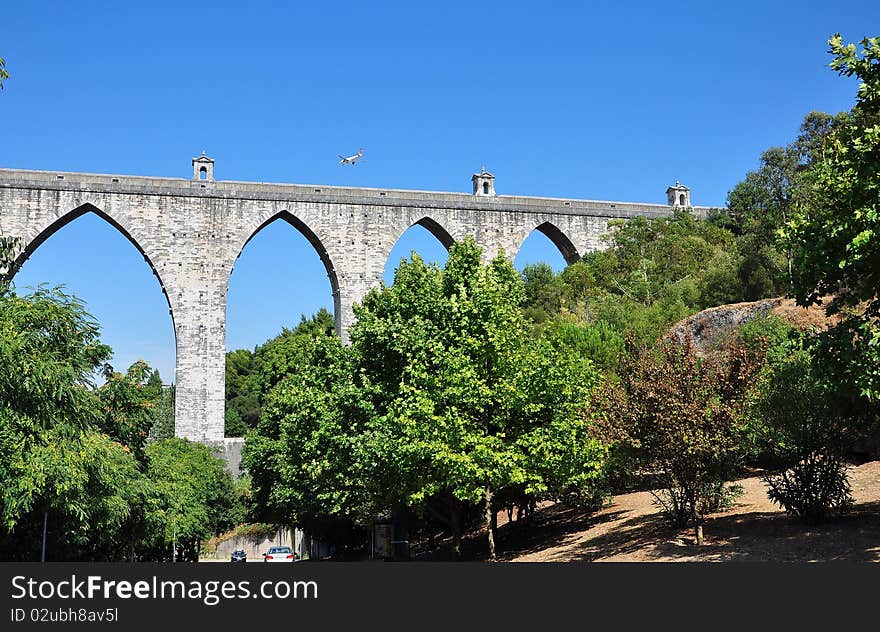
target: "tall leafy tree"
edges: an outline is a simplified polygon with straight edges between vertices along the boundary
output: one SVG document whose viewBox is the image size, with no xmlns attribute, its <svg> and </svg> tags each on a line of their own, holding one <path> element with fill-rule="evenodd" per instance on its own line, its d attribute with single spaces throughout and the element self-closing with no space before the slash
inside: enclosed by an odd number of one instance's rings
<svg viewBox="0 0 880 632">
<path fill-rule="evenodd" d="M 153 440 L 166 439 L 175 436 L 175 387 L 173 384 L 168 386 L 162 386 L 161 391 L 154 410 L 153 419 L 149 432 L 149 440 Z"/>
<path fill-rule="evenodd" d="M 242 460 L 252 479 L 253 503 L 259 510 L 259 517 L 283 523 L 294 523 L 313 530 L 334 519 L 351 520 L 366 516 L 365 465 L 360 458 L 362 423 L 370 416 L 364 409 L 370 404 L 353 382 L 349 351 L 337 337 L 297 337 L 296 364 L 267 394 L 264 411 L 255 430 L 248 435 Z"/>
<path fill-rule="evenodd" d="M 248 429 L 257 427 L 264 396 L 293 366 L 298 361 L 295 350 L 303 338 L 335 335 L 334 317 L 323 307 L 310 318 L 303 315 L 299 324 L 293 329 L 284 328 L 278 336 L 257 347 L 253 351 L 242 349 L 229 352 L 226 358 L 226 411 L 225 436 L 244 436 Z"/>
<path fill-rule="evenodd" d="M 164 540 L 155 534 L 166 532 L 164 520 L 183 502 L 187 510 L 205 517 L 198 532 L 215 534 L 239 517 L 231 481 L 222 464 L 202 446 L 191 448 L 161 441 L 145 449 L 147 430 L 152 422 L 152 407 L 162 380 L 143 362 L 135 363 L 124 376 L 109 368 L 110 348 L 100 342 L 99 328 L 81 301 L 57 288 L 40 287 L 31 294 L 19 295 L 12 291 L 9 278 L 17 245 L 14 240 L 0 239 L 0 270 L 7 272 L 0 282 L 0 557 L 9 560 L 38 560 L 44 538 L 52 560 L 84 560 L 156 559 L 164 556 Z M 94 376 L 103 368 L 107 382 L 96 390 Z M 196 531 L 189 530 L 189 551 L 195 548 Z M 187 480 L 168 493 L 169 484 L 183 478 Z"/>
<path fill-rule="evenodd" d="M 519 276 L 502 253 L 488 265 L 481 265 L 481 252 L 470 239 L 455 245 L 443 270 L 424 264 L 417 256 L 397 269 L 393 285 L 370 293 L 356 310 L 358 320 L 351 333 L 353 350 L 365 385 L 373 395 L 378 415 L 371 424 L 379 438 L 373 458 L 387 472 L 404 472 L 392 479 L 399 483 L 398 501 L 440 515 L 452 530 L 456 546 L 460 535 L 462 505 L 484 505 L 490 558 L 494 557 L 493 495 L 508 486 L 522 486 L 534 497 L 544 497 L 595 482 L 603 456 L 601 445 L 593 441 L 574 410 L 582 403 L 597 377 L 589 360 L 579 365 L 556 363 L 570 369 L 564 389 L 549 364 L 561 358 L 550 343 L 536 350 L 530 346 L 529 328 L 522 311 L 524 288 Z M 555 458 L 572 466 L 550 472 L 545 466 Z"/>
<path fill-rule="evenodd" d="M 243 518 L 236 501 L 237 497 L 232 479 L 221 460 L 215 457 L 205 445 L 178 438 L 171 438 L 151 443 L 145 451 L 149 463 L 145 474 L 147 482 L 145 503 L 147 510 L 143 518 L 146 522 L 144 549 L 152 558 L 169 559 L 173 550 L 180 561 L 197 561 L 201 541 L 226 530 Z"/>
<path fill-rule="evenodd" d="M 40 288 L 30 295 L 20 296 L 10 291 L 0 296 L 0 482 L 0 518 L 7 529 L 12 529 L 23 515 L 37 508 L 43 509 L 64 501 L 57 491 L 63 480 L 50 480 L 38 464 L 54 450 L 53 443 L 60 437 L 76 439 L 96 423 L 98 416 L 95 397 L 92 391 L 94 373 L 109 358 L 110 348 L 100 342 L 98 326 L 85 310 L 81 302 L 57 289 Z"/>
<path fill-rule="evenodd" d="M 822 145 L 830 131 L 845 119 L 846 115 L 833 116 L 819 112 L 811 112 L 803 119 L 797 139 L 784 147 L 774 147 L 762 152 L 758 169 L 751 172 L 729 192 L 727 208 L 714 214 L 711 221 L 732 230 L 737 236 L 738 256 L 734 263 L 736 279 L 742 300 L 753 300 L 790 293 L 795 281 L 795 243 L 780 231 L 792 218 L 798 198 L 802 193 L 801 180 L 819 156 Z"/>
<path fill-rule="evenodd" d="M 831 67 L 841 75 L 857 77 L 860 81 L 856 104 L 848 117 L 833 128 L 818 148 L 819 156 L 804 179 L 802 200 L 785 231 L 786 237 L 798 245 L 796 266 L 801 272 L 795 291 L 799 303 L 806 305 L 825 302 L 829 314 L 842 312 L 847 318 L 824 339 L 824 354 L 827 361 L 839 370 L 839 381 L 873 400 L 880 397 L 880 275 L 880 37 L 862 39 L 861 50 L 854 44 L 845 44 L 838 33 L 830 39 Z"/>
<path fill-rule="evenodd" d="M 524 283 L 527 317 L 536 322 L 541 322 L 560 311 L 561 307 L 561 284 L 557 282 L 552 268 L 546 263 L 539 263 L 526 265 L 522 272 Z"/>
<path fill-rule="evenodd" d="M 374 515 L 412 510 L 427 513 L 448 526 L 458 551 L 466 513 L 479 506 L 485 516 L 490 557 L 494 557 L 494 498 L 500 491 L 515 488 L 532 498 L 594 499 L 598 495 L 606 451 L 577 412 L 599 378 L 590 360 L 572 356 L 563 341 L 547 337 L 532 345 L 531 328 L 522 311 L 524 292 L 522 279 L 503 254 L 486 266 L 472 239 L 453 246 L 444 270 L 424 263 L 416 254 L 397 269 L 393 285 L 374 289 L 356 309 L 357 322 L 351 329 L 352 346 L 344 347 L 336 337 L 312 337 L 286 343 L 267 377 L 268 393 L 257 431 L 249 435 L 244 458 L 253 478 L 256 502 L 296 521 L 317 524 L 332 519 L 364 522 Z"/>
</svg>

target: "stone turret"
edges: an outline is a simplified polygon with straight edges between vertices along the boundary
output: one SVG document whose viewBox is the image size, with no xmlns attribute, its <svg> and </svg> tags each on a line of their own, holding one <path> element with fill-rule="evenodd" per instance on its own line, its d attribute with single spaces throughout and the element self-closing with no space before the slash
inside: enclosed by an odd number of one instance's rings
<svg viewBox="0 0 880 632">
<path fill-rule="evenodd" d="M 496 195 L 494 187 L 494 175 L 486 171 L 485 167 L 481 167 L 481 172 L 472 176 L 473 190 L 473 194 L 476 196 L 494 197 Z"/>
<path fill-rule="evenodd" d="M 203 150 L 200 156 L 192 159 L 193 171 L 193 180 L 213 181 L 214 179 L 213 173 L 214 169 L 214 160 L 206 155 Z"/>
<path fill-rule="evenodd" d="M 689 187 L 682 185 L 677 179 L 675 185 L 668 188 L 666 192 L 669 206 L 678 207 L 691 207 L 690 191 Z"/>
</svg>

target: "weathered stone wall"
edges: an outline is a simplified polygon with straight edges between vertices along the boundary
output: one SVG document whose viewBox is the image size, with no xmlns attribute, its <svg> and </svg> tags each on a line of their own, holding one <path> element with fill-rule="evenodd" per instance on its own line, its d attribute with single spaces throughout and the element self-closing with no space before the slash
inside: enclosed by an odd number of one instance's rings
<svg viewBox="0 0 880 632">
<path fill-rule="evenodd" d="M 672 213 L 667 205 L 507 196 L 475 196 L 471 194 L 177 179 L 0 169 L 0 235 L 21 238 L 20 264 L 51 234 L 85 212 L 95 212 L 112 224 L 138 248 L 158 278 L 169 304 L 176 338 L 176 435 L 223 447 L 224 407 L 226 294 L 231 271 L 245 244 L 264 226 L 278 218 L 291 223 L 308 238 L 324 262 L 333 291 L 337 329 L 344 337 L 353 320 L 352 306 L 380 282 L 387 257 L 398 238 L 416 222 L 429 228 L 446 246 L 471 234 L 489 259 L 502 249 L 512 260 L 527 236 L 536 228 L 549 236 L 569 262 L 602 245 L 601 236 L 608 231 L 608 220 L 637 216 L 660 217 Z"/>
<path fill-rule="evenodd" d="M 238 550 L 245 550 L 248 562 L 263 561 L 262 554 L 268 551 L 272 546 L 289 545 L 300 560 L 309 558 L 308 552 L 307 539 L 301 530 L 292 528 L 280 527 L 276 532 L 266 534 L 248 535 L 234 534 L 222 539 L 218 538 L 211 540 L 209 544 L 216 546 L 215 550 L 206 552 L 200 559 L 205 560 L 230 561 L 232 552 Z"/>
</svg>

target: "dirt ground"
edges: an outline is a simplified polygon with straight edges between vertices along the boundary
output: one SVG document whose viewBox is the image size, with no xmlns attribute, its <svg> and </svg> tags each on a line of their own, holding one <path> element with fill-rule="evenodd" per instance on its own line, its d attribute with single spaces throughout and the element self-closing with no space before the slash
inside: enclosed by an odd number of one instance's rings
<svg viewBox="0 0 880 632">
<path fill-rule="evenodd" d="M 593 514 L 560 505 L 548 505 L 535 512 L 527 529 L 515 523 L 501 525 L 498 530 L 501 560 L 522 562 L 621 561 L 880 561 L 880 460 L 849 468 L 849 473 L 855 505 L 847 516 L 822 525 L 805 525 L 790 518 L 767 499 L 765 486 L 758 477 L 739 480 L 745 491 L 731 510 L 711 516 L 704 527 L 706 542 L 702 547 L 695 546 L 692 530 L 675 530 L 667 525 L 649 492 L 636 492 L 615 497 L 610 505 Z M 474 552 L 485 547 L 485 536 L 474 534 L 466 546 Z"/>
</svg>

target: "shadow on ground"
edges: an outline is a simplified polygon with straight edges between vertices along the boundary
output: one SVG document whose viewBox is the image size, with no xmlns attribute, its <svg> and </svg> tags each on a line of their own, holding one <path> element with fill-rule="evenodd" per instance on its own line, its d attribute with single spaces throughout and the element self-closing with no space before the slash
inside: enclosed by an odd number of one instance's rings
<svg viewBox="0 0 880 632">
<path fill-rule="evenodd" d="M 598 513 L 557 504 L 539 510 L 526 522 L 504 524 L 498 529 L 497 542 L 500 560 L 513 561 L 523 558 L 540 561 L 880 561 L 880 502 L 857 503 L 847 516 L 817 525 L 801 523 L 778 511 L 731 513 L 710 517 L 704 528 L 706 543 L 700 547 L 695 546 L 692 530 L 673 529 L 659 512 L 627 517 L 632 511 L 611 506 Z M 466 536 L 462 543 L 462 560 L 484 561 L 487 556 L 487 540 L 482 530 L 477 529 Z M 422 553 L 415 559 L 426 561 L 452 560 L 451 545 L 447 538 L 436 551 Z"/>
</svg>

